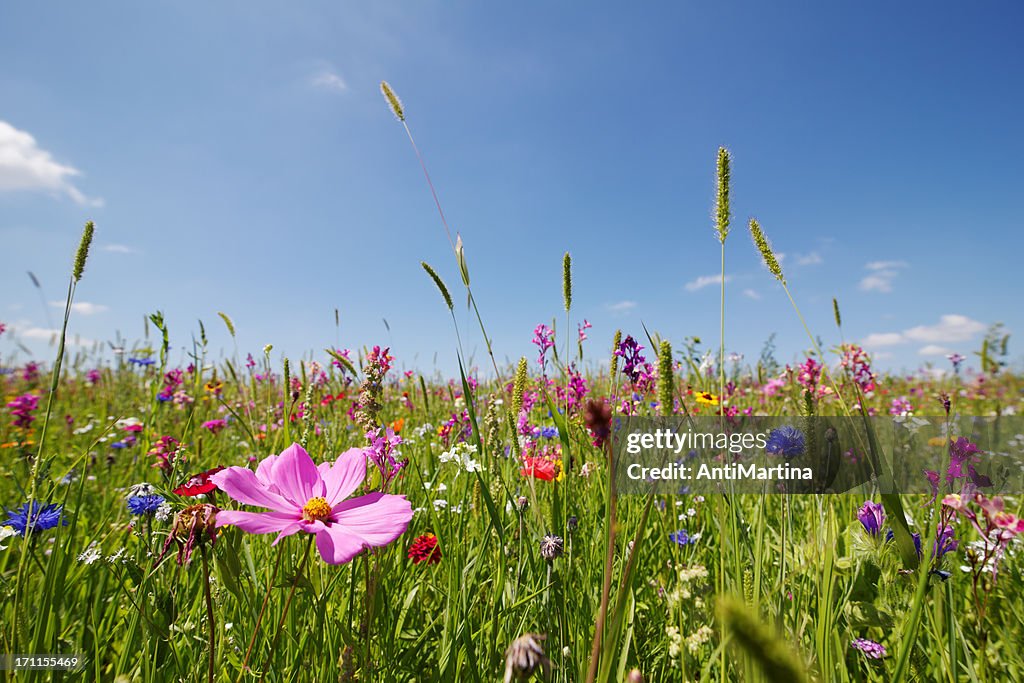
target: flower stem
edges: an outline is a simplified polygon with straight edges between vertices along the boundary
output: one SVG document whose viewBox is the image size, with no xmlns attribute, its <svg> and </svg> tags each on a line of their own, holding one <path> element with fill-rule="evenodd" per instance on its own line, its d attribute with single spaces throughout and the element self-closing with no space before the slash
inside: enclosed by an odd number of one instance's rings
<svg viewBox="0 0 1024 683">
<path fill-rule="evenodd" d="M 282 562 L 282 551 L 279 547 L 275 567 L 267 587 L 263 602 L 259 611 L 252 635 L 250 639 L 237 681 L 240 682 L 244 676 L 260 627 L 263 617 L 265 613 L 276 578 Z"/>
<path fill-rule="evenodd" d="M 209 683 L 213 683 L 215 670 L 215 640 L 216 630 L 212 599 L 210 588 L 210 575 L 208 563 L 206 544 L 200 544 L 204 578 L 204 592 L 209 632 L 208 678 Z"/>
<path fill-rule="evenodd" d="M 267 664 L 260 679 L 262 681 L 266 674 L 267 667 L 272 663 L 277 644 L 282 630 L 298 583 L 303 573 L 316 535 L 310 533 L 303 556 L 298 567 L 287 597 L 282 614 L 277 627 L 267 658 Z"/>
</svg>

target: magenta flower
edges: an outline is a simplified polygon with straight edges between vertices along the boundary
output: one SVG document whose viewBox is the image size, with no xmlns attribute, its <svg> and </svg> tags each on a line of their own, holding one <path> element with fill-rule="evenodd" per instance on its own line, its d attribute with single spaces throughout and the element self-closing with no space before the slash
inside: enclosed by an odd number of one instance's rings
<svg viewBox="0 0 1024 683">
<path fill-rule="evenodd" d="M 325 562 L 332 564 L 346 564 L 366 548 L 385 546 L 403 534 L 412 518 L 412 507 L 404 496 L 376 492 L 354 498 L 347 499 L 362 483 L 366 475 L 366 457 L 363 450 L 354 448 L 342 453 L 334 463 L 315 464 L 308 453 L 296 443 L 277 455 L 271 455 L 260 462 L 255 472 L 246 468 L 231 467 L 212 475 L 209 480 L 234 500 L 247 505 L 269 508 L 267 512 L 224 510 L 217 514 L 216 527 L 232 525 L 251 533 L 279 533 L 273 544 L 300 531 L 315 534 L 317 547 Z"/>
</svg>

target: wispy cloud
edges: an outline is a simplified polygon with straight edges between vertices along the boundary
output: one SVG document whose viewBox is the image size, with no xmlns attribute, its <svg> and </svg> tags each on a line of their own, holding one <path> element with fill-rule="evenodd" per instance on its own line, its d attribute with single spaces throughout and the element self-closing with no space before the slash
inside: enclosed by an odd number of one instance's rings
<svg viewBox="0 0 1024 683">
<path fill-rule="evenodd" d="M 122 244 L 106 244 L 101 247 L 101 250 L 106 252 L 124 254 L 131 254 L 136 252 L 136 249 Z"/>
<path fill-rule="evenodd" d="M 883 270 L 888 270 L 904 268 L 908 267 L 909 265 L 906 261 L 900 260 L 884 260 L 880 261 L 873 261 L 866 264 L 866 269 L 874 271 Z"/>
<path fill-rule="evenodd" d="M 86 206 L 98 207 L 103 205 L 103 200 L 86 197 L 70 180 L 82 173 L 72 166 L 57 162 L 48 151 L 40 148 L 32 135 L 0 120 L 0 191 L 25 191 L 42 190 L 69 197 L 76 203 Z"/>
<path fill-rule="evenodd" d="M 864 338 L 861 343 L 864 347 L 874 348 L 901 344 L 907 342 L 902 334 L 898 332 L 892 333 L 873 333 Z"/>
<path fill-rule="evenodd" d="M 105 312 L 110 309 L 105 305 L 97 304 L 83 301 L 81 302 L 73 302 L 71 308 L 72 313 L 87 316 Z M 56 301 L 51 301 L 50 304 L 53 308 L 64 309 L 66 302 Z"/>
<path fill-rule="evenodd" d="M 874 348 L 898 345 L 913 342 L 925 344 L 918 352 L 922 355 L 946 355 L 952 352 L 942 345 L 967 342 L 986 330 L 986 325 L 961 314 L 946 314 L 941 316 L 938 323 L 934 325 L 922 325 L 909 328 L 900 332 L 871 333 L 860 342 L 867 348 Z"/>
<path fill-rule="evenodd" d="M 955 314 L 948 314 L 940 316 L 940 321 L 937 325 L 927 326 L 919 326 L 905 330 L 904 335 L 908 340 L 926 343 L 946 343 L 967 341 L 984 331 L 986 327 L 983 323 L 973 320 L 966 316 Z"/>
<path fill-rule="evenodd" d="M 818 252 L 814 251 L 807 254 L 796 254 L 795 256 L 797 265 L 803 266 L 823 264 L 823 260 L 821 256 Z"/>
<path fill-rule="evenodd" d="M 323 68 L 313 75 L 310 80 L 311 85 L 316 88 L 338 92 L 345 92 L 349 89 L 345 80 L 331 68 Z"/>
<path fill-rule="evenodd" d="M 607 310 L 614 313 L 624 313 L 634 309 L 638 304 L 634 301 L 627 300 L 607 305 Z"/>
<path fill-rule="evenodd" d="M 945 347 L 938 345 L 930 344 L 919 349 L 918 354 L 925 356 L 944 356 L 949 355 L 953 352 Z"/>
<path fill-rule="evenodd" d="M 687 291 L 694 292 L 709 286 L 721 284 L 722 278 L 720 274 L 714 275 L 701 276 L 692 281 L 685 284 L 685 288 Z M 731 275 L 725 275 L 725 282 L 731 281 L 732 277 Z"/>
<path fill-rule="evenodd" d="M 742 294 L 747 297 L 754 300 L 759 300 L 762 298 L 760 293 L 753 289 L 748 288 L 743 290 Z"/>
<path fill-rule="evenodd" d="M 867 263 L 865 267 L 870 272 L 860 281 L 859 288 L 863 291 L 871 291 L 883 293 L 891 293 L 893 281 L 898 275 L 901 270 L 910 266 L 906 261 L 898 260 L 889 260 L 887 261 L 875 261 Z"/>
<path fill-rule="evenodd" d="M 60 330 L 53 328 L 44 328 L 31 325 L 26 326 L 18 326 L 13 328 L 13 332 L 19 337 L 26 340 L 39 340 L 49 342 L 54 342 L 59 338 Z M 95 342 L 91 339 L 83 338 L 77 335 L 69 335 L 65 343 L 70 346 L 89 346 Z"/>
</svg>

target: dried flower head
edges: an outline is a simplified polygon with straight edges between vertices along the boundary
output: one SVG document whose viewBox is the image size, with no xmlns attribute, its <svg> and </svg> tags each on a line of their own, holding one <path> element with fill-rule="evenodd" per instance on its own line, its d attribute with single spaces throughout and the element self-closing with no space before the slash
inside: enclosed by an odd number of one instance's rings
<svg viewBox="0 0 1024 683">
<path fill-rule="evenodd" d="M 560 557 L 564 551 L 564 541 L 562 537 L 556 535 L 548 534 L 542 538 L 540 544 L 540 553 L 542 557 L 550 562 Z"/>
<path fill-rule="evenodd" d="M 505 666 L 504 683 L 510 683 L 514 678 L 525 679 L 531 676 L 539 667 L 545 678 L 549 677 L 551 664 L 540 643 L 547 639 L 545 635 L 527 633 L 521 636 L 511 643 L 505 654 Z"/>
<path fill-rule="evenodd" d="M 179 566 L 189 562 L 194 548 L 202 545 L 208 541 L 211 545 L 215 543 L 217 532 L 215 525 L 215 518 L 220 509 L 211 504 L 200 504 L 187 507 L 182 510 L 175 516 L 173 525 L 161 553 L 156 562 L 158 564 L 166 555 L 173 543 L 178 546 L 177 562 Z"/>
</svg>

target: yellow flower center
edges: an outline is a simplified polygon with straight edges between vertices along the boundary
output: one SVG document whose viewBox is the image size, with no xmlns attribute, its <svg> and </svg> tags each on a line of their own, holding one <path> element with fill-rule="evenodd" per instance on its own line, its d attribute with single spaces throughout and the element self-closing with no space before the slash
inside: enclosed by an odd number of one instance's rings
<svg viewBox="0 0 1024 683">
<path fill-rule="evenodd" d="M 309 500 L 303 508 L 303 519 L 310 521 L 321 521 L 329 517 L 332 511 L 331 507 L 325 498 L 321 497 L 314 497 Z"/>
</svg>

